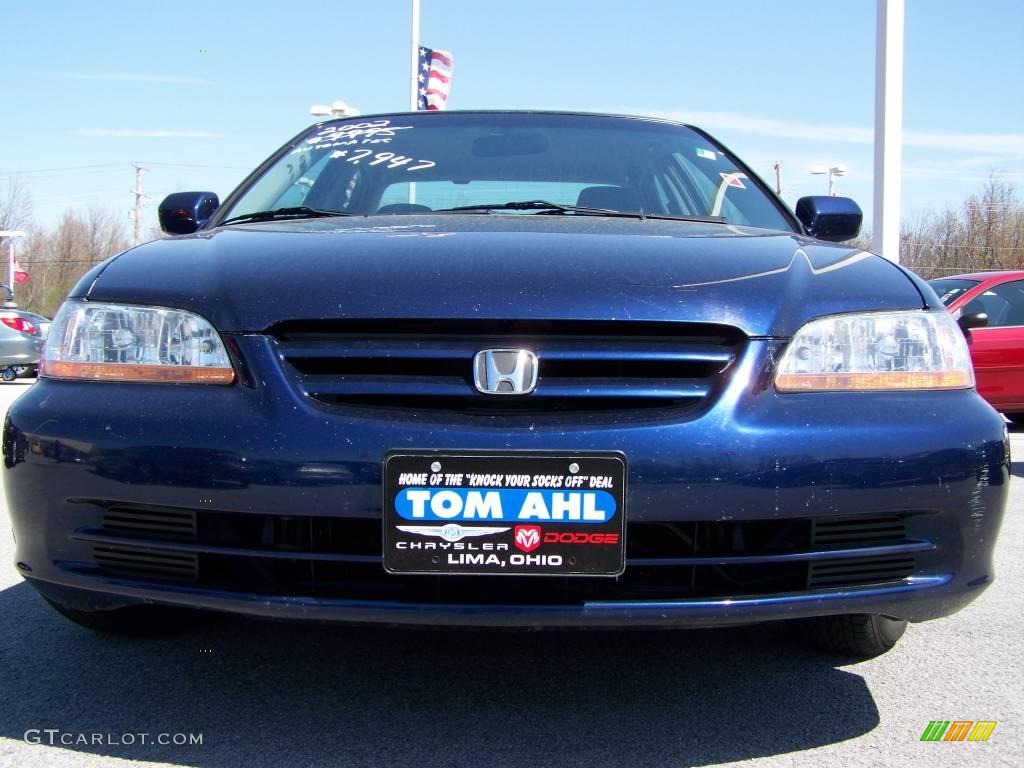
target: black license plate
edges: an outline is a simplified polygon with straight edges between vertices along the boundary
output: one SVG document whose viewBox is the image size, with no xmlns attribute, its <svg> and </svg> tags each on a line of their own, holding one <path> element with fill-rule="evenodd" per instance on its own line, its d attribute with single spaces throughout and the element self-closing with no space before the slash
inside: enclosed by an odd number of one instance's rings
<svg viewBox="0 0 1024 768">
<path fill-rule="evenodd" d="M 383 471 L 384 569 L 393 574 L 616 576 L 624 572 L 626 459 L 619 453 L 475 452 L 394 451 L 385 456 Z"/>
</svg>

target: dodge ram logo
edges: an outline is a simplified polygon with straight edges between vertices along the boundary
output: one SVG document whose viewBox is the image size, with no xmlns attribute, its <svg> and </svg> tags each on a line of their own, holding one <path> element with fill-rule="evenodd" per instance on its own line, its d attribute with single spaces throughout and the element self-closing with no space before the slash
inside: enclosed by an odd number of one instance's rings
<svg viewBox="0 0 1024 768">
<path fill-rule="evenodd" d="M 529 394 L 537 387 L 538 363 L 536 354 L 529 350 L 515 349 L 490 349 L 478 352 L 474 359 L 474 383 L 480 393 L 506 395 Z"/>
<path fill-rule="evenodd" d="M 520 525 L 515 527 L 514 536 L 514 542 L 517 548 L 527 553 L 531 552 L 539 546 L 541 542 L 541 527 L 533 525 Z"/>
</svg>

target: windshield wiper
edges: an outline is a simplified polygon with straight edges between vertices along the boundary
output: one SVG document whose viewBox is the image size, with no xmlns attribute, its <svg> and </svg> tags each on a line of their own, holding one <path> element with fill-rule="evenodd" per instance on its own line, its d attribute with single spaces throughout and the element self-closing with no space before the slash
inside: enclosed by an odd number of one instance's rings
<svg viewBox="0 0 1024 768">
<path fill-rule="evenodd" d="M 354 214 L 346 212 L 318 209 L 305 206 L 294 206 L 269 210 L 253 212 L 229 218 L 219 224 L 221 226 L 237 222 L 248 221 L 268 221 L 287 218 L 315 218 L 337 216 L 350 216 Z"/>
<path fill-rule="evenodd" d="M 658 214 L 651 214 L 642 212 L 630 212 L 604 208 L 560 204 L 542 200 L 527 200 L 492 204 L 478 204 L 435 210 L 434 212 L 446 212 L 508 210 L 537 211 L 542 214 L 576 214 L 644 219 L 649 218 L 725 224 L 726 218 L 719 216 L 701 216 Z"/>
</svg>

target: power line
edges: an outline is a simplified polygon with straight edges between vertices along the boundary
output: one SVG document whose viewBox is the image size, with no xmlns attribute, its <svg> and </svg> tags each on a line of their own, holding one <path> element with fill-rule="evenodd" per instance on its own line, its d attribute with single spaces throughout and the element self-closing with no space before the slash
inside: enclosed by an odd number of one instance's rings
<svg viewBox="0 0 1024 768">
<path fill-rule="evenodd" d="M 0 175 L 7 176 L 18 176 L 27 174 L 48 173 L 75 171 L 91 169 L 123 167 L 126 163 L 107 163 L 103 164 L 59 167 L 40 169 L 33 169 L 13 171 L 0 171 Z"/>
<path fill-rule="evenodd" d="M 236 170 L 242 170 L 249 171 L 253 168 L 249 166 L 210 165 L 177 163 L 157 162 L 147 162 L 146 165 L 151 166 L 176 167 L 186 168 L 209 169 Z"/>
</svg>

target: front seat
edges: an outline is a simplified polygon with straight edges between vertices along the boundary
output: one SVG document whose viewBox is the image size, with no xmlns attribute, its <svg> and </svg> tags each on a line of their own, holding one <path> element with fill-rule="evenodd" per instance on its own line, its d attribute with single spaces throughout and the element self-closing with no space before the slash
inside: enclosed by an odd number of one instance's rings
<svg viewBox="0 0 1024 768">
<path fill-rule="evenodd" d="M 579 194 L 577 202 L 578 206 L 610 209 L 620 211 L 637 212 L 642 209 L 637 195 L 633 190 L 618 186 L 593 186 L 582 189 Z"/>
</svg>

